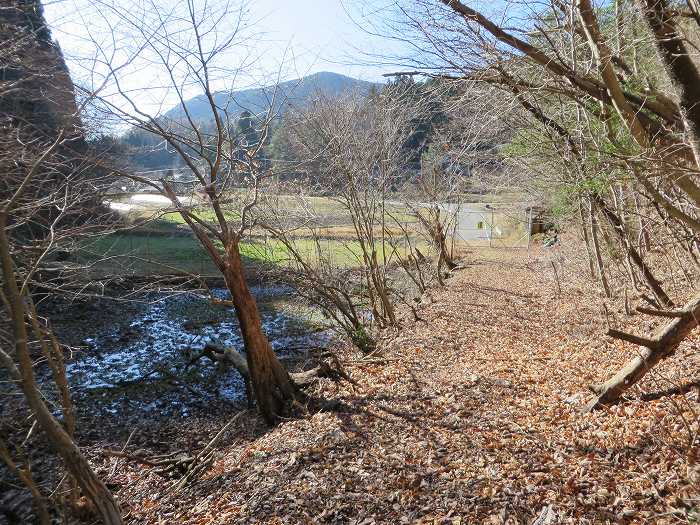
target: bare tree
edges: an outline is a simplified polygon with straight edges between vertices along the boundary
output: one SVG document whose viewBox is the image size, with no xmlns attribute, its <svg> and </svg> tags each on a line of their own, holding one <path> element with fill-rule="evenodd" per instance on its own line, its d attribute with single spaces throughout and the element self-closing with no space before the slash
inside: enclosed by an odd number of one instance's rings
<svg viewBox="0 0 700 525">
<path fill-rule="evenodd" d="M 353 237 L 363 274 L 368 304 L 375 322 L 381 327 L 396 326 L 398 322 L 395 310 L 395 291 L 392 287 L 389 271 L 393 250 L 388 240 L 392 235 L 393 222 L 390 213 L 396 202 L 390 203 L 406 176 L 406 156 L 403 146 L 414 126 L 412 119 L 420 113 L 420 108 L 410 106 L 400 89 L 384 89 L 374 97 L 364 97 L 354 94 L 339 100 L 321 98 L 286 123 L 292 131 L 299 158 L 304 159 L 317 173 L 316 183 L 335 192 L 332 197 L 346 213 L 352 227 Z"/>
<path fill-rule="evenodd" d="M 26 285 L 28 275 L 20 275 L 12 255 L 12 246 L 7 233 L 16 199 L 4 202 L 0 215 L 0 259 L 4 292 L 2 296 L 3 307 L 11 322 L 10 339 L 13 343 L 13 352 L 0 348 L 0 359 L 12 379 L 17 381 L 32 412 L 41 428 L 48 435 L 50 444 L 63 459 L 66 467 L 82 490 L 95 506 L 105 524 L 122 524 L 119 508 L 110 492 L 94 472 L 72 438 L 74 422 L 70 400 L 64 396 L 62 404 L 67 424 L 65 428 L 56 419 L 48 408 L 36 379 L 33 362 L 30 351 L 30 341 L 38 341 L 42 345 L 51 344 L 55 350 L 55 342 L 50 333 L 40 328 L 36 320 L 35 312 L 27 311 L 27 303 L 31 302 Z M 58 363 L 55 371 L 62 392 L 67 393 L 63 371 Z M 60 349 L 49 356 L 52 362 L 60 361 Z M 39 158 L 35 166 L 39 169 L 43 160 Z M 26 323 L 27 317 L 32 320 L 30 330 Z M 14 196 L 20 197 L 22 192 L 20 187 Z M 29 487 L 35 491 L 34 483 L 28 482 Z M 31 169 L 25 181 L 31 181 Z M 40 516 L 44 516 L 46 512 L 40 507 Z"/>
<path fill-rule="evenodd" d="M 282 246 L 285 254 L 281 261 L 285 268 L 282 278 L 286 282 L 292 284 L 300 295 L 321 309 L 339 331 L 349 338 L 355 346 L 365 353 L 370 353 L 376 349 L 376 342 L 370 334 L 368 318 L 363 312 L 368 306 L 361 282 L 357 282 L 357 270 L 337 264 L 337 259 L 340 254 L 329 246 L 321 234 L 317 223 L 309 221 L 308 215 L 301 221 L 290 220 L 288 208 L 283 219 L 278 213 L 272 214 L 264 226 Z M 303 242 L 303 248 L 299 242 L 300 238 Z M 299 199 L 305 208 L 303 199 Z"/>
<path fill-rule="evenodd" d="M 63 363 L 63 350 L 54 336 L 48 319 L 38 315 L 34 297 L 60 293 L 61 285 L 71 274 L 60 269 L 55 255 L 82 236 L 104 229 L 108 216 L 102 208 L 99 191 L 101 181 L 90 160 L 72 84 L 58 47 L 51 39 L 38 2 L 17 2 L 3 7 L 0 35 L 4 76 L 0 84 L 2 115 L 0 119 L 0 165 L 3 175 L 0 187 L 0 309 L 3 313 L 0 329 L 0 361 L 12 384 L 20 391 L 37 427 L 46 434 L 49 444 L 62 459 L 71 480 L 69 498 L 75 501 L 80 495 L 71 488 L 78 485 L 105 523 L 122 524 L 119 507 L 106 487 L 96 475 L 75 442 L 76 419 Z M 12 457 L 16 444 L 1 439 L 0 458 L 27 486 L 35 498 L 38 521 L 49 524 L 47 496 L 32 476 L 29 462 L 21 465 Z M 35 366 L 36 357 L 47 362 L 57 392 L 62 421 L 58 421 L 47 404 L 49 380 L 38 381 Z"/>
<path fill-rule="evenodd" d="M 171 201 L 170 212 L 177 212 L 189 227 L 223 276 L 231 296 L 245 345 L 247 363 L 259 411 L 272 424 L 301 393 L 275 355 L 263 330 L 259 311 L 254 297 L 248 288 L 240 244 L 247 232 L 257 224 L 256 209 L 270 171 L 261 154 L 279 103 L 271 91 L 267 108 L 240 108 L 231 95 L 235 83 L 254 61 L 253 50 L 256 37 L 246 18 L 245 4 L 222 3 L 201 5 L 192 0 L 167 9 L 151 2 L 135 2 L 126 7 L 123 3 L 95 2 L 93 7 L 111 36 L 106 43 L 93 35 L 94 52 L 91 67 L 98 79 L 94 78 L 88 93 L 99 98 L 110 118 L 157 136 L 177 154 L 191 174 L 190 180 L 176 182 L 166 175 L 155 179 L 142 177 L 114 166 L 116 176 L 126 177 L 153 189 Z M 130 74 L 140 67 L 148 68 L 150 76 L 160 82 L 158 94 L 179 104 L 174 114 L 160 115 L 159 106 L 147 105 L 150 87 L 146 82 L 133 84 Z M 185 102 L 189 93 L 200 95 L 203 102 L 202 114 L 194 115 Z M 237 126 L 242 109 L 249 109 L 249 127 L 244 132 Z"/>
</svg>

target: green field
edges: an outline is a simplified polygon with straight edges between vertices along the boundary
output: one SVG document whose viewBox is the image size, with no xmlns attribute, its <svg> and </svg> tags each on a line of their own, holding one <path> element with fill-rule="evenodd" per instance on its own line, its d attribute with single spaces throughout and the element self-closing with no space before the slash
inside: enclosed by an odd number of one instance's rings
<svg viewBox="0 0 700 525">
<path fill-rule="evenodd" d="M 77 255 L 78 262 L 90 265 L 89 270 L 93 275 L 143 275 L 180 273 L 184 272 L 205 275 L 213 275 L 218 271 L 195 237 L 183 235 L 174 236 L 142 232 L 116 233 L 96 238 L 84 243 Z"/>
<path fill-rule="evenodd" d="M 82 264 L 88 264 L 93 275 L 141 275 L 187 273 L 202 275 L 218 275 L 218 270 L 192 233 L 179 213 L 165 210 L 163 203 L 145 201 L 122 213 L 127 224 L 132 224 L 134 228 L 93 239 L 83 244 L 75 258 Z M 362 252 L 358 242 L 349 212 L 339 200 L 327 197 L 272 195 L 262 193 L 254 212 L 265 221 L 284 223 L 286 228 L 293 228 L 289 234 L 295 249 L 309 264 L 316 265 L 322 263 L 341 268 L 360 266 Z M 261 227 L 254 227 L 239 247 L 248 264 L 283 266 L 294 263 L 287 247 L 280 241 L 275 239 Z M 398 203 L 386 203 L 386 210 L 393 218 L 387 218 L 386 225 L 376 224 L 374 231 L 375 239 L 381 239 L 383 233 L 402 239 L 402 227 L 411 232 L 412 242 L 418 245 L 425 254 L 431 249 L 419 236 L 417 219 L 409 213 L 405 206 Z M 241 196 L 233 193 L 224 209 L 225 218 L 234 226 L 240 218 Z M 395 249 L 379 241 L 377 247 L 379 260 L 386 257 L 389 262 L 396 260 L 396 251 L 403 256 L 407 249 L 402 240 Z M 203 205 L 195 210 L 196 216 L 204 222 L 216 224 L 216 218 L 211 208 Z M 128 199 L 121 203 L 132 203 Z"/>
<path fill-rule="evenodd" d="M 143 275 L 185 273 L 209 276 L 218 275 L 217 269 L 196 238 L 186 234 L 168 235 L 153 230 L 146 232 L 136 232 L 116 233 L 93 239 L 83 244 L 76 257 L 79 263 L 89 265 L 89 270 L 93 276 L 118 275 Z M 358 266 L 362 251 L 356 241 L 337 239 L 322 239 L 317 243 L 313 239 L 301 237 L 293 240 L 295 250 L 314 266 L 321 260 L 334 266 L 345 268 Z M 252 238 L 241 243 L 241 253 L 248 264 L 260 264 L 282 266 L 292 263 L 288 248 L 278 240 Z M 387 257 L 391 257 L 391 248 L 387 246 Z M 377 256 L 383 257 L 381 246 Z"/>
<path fill-rule="evenodd" d="M 287 220 L 294 216 L 297 222 L 306 226 L 295 232 L 295 236 L 311 236 L 310 228 L 314 228 L 319 236 L 343 239 L 351 239 L 355 236 L 350 215 L 341 202 L 329 197 L 301 197 L 286 195 L 276 195 L 272 196 L 263 194 L 254 212 L 262 217 L 267 221 L 275 223 L 278 219 Z M 155 216 L 159 219 L 148 224 L 159 223 L 155 228 L 168 230 L 169 224 L 186 230 L 185 221 L 179 213 L 175 212 L 162 213 L 160 210 L 163 205 L 143 203 L 133 211 L 125 213 L 130 221 L 149 220 Z M 411 225 L 417 221 L 402 205 L 387 203 L 386 210 L 403 225 Z M 234 225 L 240 218 L 239 210 L 241 205 L 240 199 L 223 206 L 224 217 Z M 204 205 L 194 211 L 195 215 L 204 222 L 217 223 L 216 216 L 210 207 Z M 251 233 L 256 236 L 265 234 L 261 228 L 254 228 Z M 392 219 L 387 219 L 386 228 L 397 229 Z M 378 224 L 376 234 L 380 235 L 381 229 Z"/>
</svg>

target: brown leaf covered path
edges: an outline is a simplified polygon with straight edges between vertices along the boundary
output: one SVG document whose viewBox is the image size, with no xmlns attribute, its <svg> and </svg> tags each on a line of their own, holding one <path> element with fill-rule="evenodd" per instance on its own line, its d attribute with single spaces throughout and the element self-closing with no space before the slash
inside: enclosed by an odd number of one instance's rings
<svg viewBox="0 0 700 525">
<path fill-rule="evenodd" d="M 547 253 L 526 258 L 524 251 L 491 251 L 472 253 L 470 262 L 417 309 L 421 320 L 410 321 L 398 335 L 386 334 L 381 358 L 364 361 L 355 353 L 345 355 L 347 369 L 358 384 L 322 382 L 315 395 L 337 401 L 335 409 L 284 423 L 267 432 L 251 416 L 220 451 L 221 457 L 204 477 L 177 496 L 158 497 L 164 484 L 157 476 L 126 470 L 119 477 L 129 485 L 118 496 L 131 503 L 130 518 L 133 523 L 223 524 L 236 523 L 534 523 L 625 523 L 675 523 L 698 492 L 688 479 L 686 452 L 690 433 L 698 429 L 691 412 L 697 408 L 697 391 L 646 401 L 642 397 L 697 378 L 699 360 L 693 344 L 685 343 L 677 357 L 661 365 L 624 404 L 590 414 L 582 414 L 588 384 L 605 378 L 636 351 L 631 345 L 605 340 L 601 301 L 590 284 L 570 282 L 563 271 L 561 297 L 555 291 Z"/>
</svg>

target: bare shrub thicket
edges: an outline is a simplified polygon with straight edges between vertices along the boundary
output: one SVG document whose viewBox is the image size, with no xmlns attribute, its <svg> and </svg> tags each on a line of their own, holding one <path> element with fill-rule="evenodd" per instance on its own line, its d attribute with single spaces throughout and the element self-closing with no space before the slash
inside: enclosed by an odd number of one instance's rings
<svg viewBox="0 0 700 525">
<path fill-rule="evenodd" d="M 403 60 L 430 75 L 446 76 L 490 87 L 519 110 L 507 116 L 520 122 L 505 152 L 522 165 L 531 168 L 533 184 L 546 189 L 551 207 L 565 222 L 578 221 L 590 255 L 590 269 L 610 296 L 622 297 L 625 287 L 634 289 L 645 314 L 676 317 L 661 331 L 648 338 L 611 329 L 610 335 L 641 345 L 640 355 L 603 384 L 591 386 L 597 394 L 592 406 L 614 402 L 659 361 L 670 355 L 696 324 L 697 298 L 694 294 L 698 253 L 698 131 L 700 123 L 698 108 L 700 75 L 692 52 L 693 32 L 697 32 L 697 19 L 683 15 L 695 11 L 691 1 L 684 12 L 665 0 L 615 1 L 598 10 L 589 1 L 525 3 L 479 11 L 466 2 L 423 0 L 404 5 L 396 20 L 405 30 L 394 37 L 410 41 L 423 52 Z M 672 306 L 685 301 L 683 308 Z"/>
<path fill-rule="evenodd" d="M 347 232 L 340 232 L 332 225 L 328 225 L 305 196 L 310 192 L 299 187 L 291 189 L 299 205 L 296 214 L 275 214 L 273 209 L 266 228 L 286 246 L 294 272 L 287 275 L 300 289 L 338 323 L 357 346 L 366 351 L 374 349 L 371 327 L 385 328 L 398 326 L 397 305 L 410 302 L 399 280 L 409 280 L 413 289 L 423 292 L 436 275 L 431 253 L 422 254 L 423 237 L 428 236 L 428 246 L 435 245 L 438 260 L 447 260 L 452 264 L 452 256 L 446 246 L 445 223 L 434 207 L 407 202 L 406 181 L 414 182 L 415 169 L 410 163 L 406 144 L 426 112 L 425 101 L 415 97 L 399 83 L 387 87 L 367 97 L 355 94 L 338 99 L 318 98 L 306 108 L 300 109 L 285 118 L 284 124 L 290 147 L 299 163 L 294 167 L 312 186 L 312 194 L 330 194 L 329 199 L 336 204 Z M 419 185 L 414 187 L 411 197 L 426 200 Z M 325 240 L 336 240 L 340 247 L 329 251 Z M 304 246 L 300 246 L 299 238 L 304 239 Z"/>
</svg>

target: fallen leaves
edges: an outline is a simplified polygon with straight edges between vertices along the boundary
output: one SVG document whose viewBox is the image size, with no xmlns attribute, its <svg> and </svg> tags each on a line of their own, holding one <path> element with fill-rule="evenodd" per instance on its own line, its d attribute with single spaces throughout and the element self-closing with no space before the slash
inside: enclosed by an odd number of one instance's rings
<svg viewBox="0 0 700 525">
<path fill-rule="evenodd" d="M 607 341 L 596 297 L 588 284 L 562 281 L 563 293 L 555 298 L 536 279 L 543 261 L 518 262 L 521 252 L 487 251 L 493 259 L 475 261 L 453 278 L 446 289 L 433 291 L 434 301 L 420 305 L 420 321 L 410 322 L 393 338 L 386 336 L 381 363 L 362 363 L 348 350 L 344 350 L 357 386 L 319 382 L 317 396 L 337 399 L 347 409 L 339 412 L 322 412 L 265 429 L 251 417 L 206 474 L 175 499 L 149 499 L 142 496 L 158 490 L 158 479 L 142 471 L 118 472 L 119 479 L 130 481 L 118 495 L 131 509 L 130 522 L 223 525 L 235 523 L 465 524 L 470 523 L 527 524 L 677 523 L 697 509 L 698 444 L 690 456 L 679 452 L 688 442 L 688 424 L 697 435 L 697 395 L 692 392 L 644 402 L 636 393 L 627 403 L 585 415 L 579 411 L 588 399 L 587 384 L 601 380 L 630 356 L 630 345 Z M 669 359 L 639 387 L 648 392 L 660 390 L 670 383 L 691 379 L 700 366 L 697 352 L 680 359 Z"/>
</svg>

